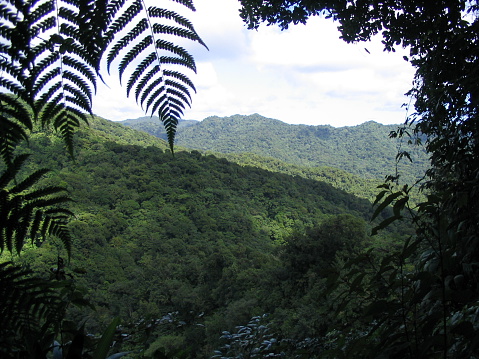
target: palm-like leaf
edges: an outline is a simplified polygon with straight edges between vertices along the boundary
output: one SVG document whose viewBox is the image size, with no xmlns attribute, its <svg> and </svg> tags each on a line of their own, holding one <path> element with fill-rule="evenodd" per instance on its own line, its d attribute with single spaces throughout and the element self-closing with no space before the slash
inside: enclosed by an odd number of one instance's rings
<svg viewBox="0 0 479 359">
<path fill-rule="evenodd" d="M 165 39 L 175 38 L 188 39 L 206 46 L 187 19 L 173 11 L 156 7 L 146 8 L 142 0 L 18 0 L 3 2 L 0 6 L 0 88 L 0 126 L 2 133 L 0 140 L 0 155 L 7 164 L 12 161 L 14 149 L 19 142 L 27 138 L 34 120 L 45 126 L 52 125 L 64 138 L 69 150 L 73 154 L 73 132 L 91 113 L 93 96 L 100 73 L 101 59 L 106 56 L 107 69 L 117 61 L 120 77 L 128 76 L 127 95 L 133 90 L 142 108 L 157 110 L 166 127 L 171 147 L 174 139 L 176 124 L 183 109 L 191 104 L 190 92 L 195 90 L 187 76 L 167 67 L 183 66 L 195 72 L 195 65 L 192 57 L 185 49 Z M 191 0 L 174 0 L 187 8 L 194 10 Z"/>
<path fill-rule="evenodd" d="M 11 164 L 0 176 L 0 252 L 6 251 L 20 253 L 27 239 L 32 243 L 44 240 L 47 236 L 55 236 L 61 240 L 69 254 L 71 250 L 71 239 L 66 224 L 72 213 L 61 205 L 71 200 L 65 193 L 65 188 L 54 186 L 49 186 L 42 188 L 35 188 L 38 182 L 49 170 L 38 170 L 23 180 L 12 184 L 13 180 L 17 177 L 22 165 L 28 156 L 24 155 L 14 158 Z"/>
<path fill-rule="evenodd" d="M 153 114 L 157 112 L 165 126 L 171 148 L 172 148 L 177 124 L 185 108 L 191 104 L 190 92 L 196 90 L 187 76 L 173 69 L 179 65 L 196 72 L 195 60 L 184 48 L 164 39 L 173 37 L 191 40 L 206 46 L 194 29 L 193 25 L 185 18 L 173 11 L 156 7 L 149 7 L 146 11 L 142 1 L 138 0 L 131 3 L 120 13 L 121 5 L 114 8 L 119 15 L 108 31 L 108 47 L 107 64 L 108 70 L 116 60 L 121 81 L 128 71 L 127 94 L 134 92 L 137 101 L 147 113 Z M 176 1 L 189 9 L 195 10 L 191 1 Z M 127 33 L 114 42 L 113 36 L 121 32 Z M 167 65 L 174 68 L 166 68 Z"/>
<path fill-rule="evenodd" d="M 31 272 L 8 262 L 0 264 L 0 357 L 38 357 L 40 351 L 44 355 L 53 341 L 53 327 L 57 326 L 66 305 L 62 297 L 55 292 L 53 283 L 39 278 L 33 277 Z"/>
</svg>

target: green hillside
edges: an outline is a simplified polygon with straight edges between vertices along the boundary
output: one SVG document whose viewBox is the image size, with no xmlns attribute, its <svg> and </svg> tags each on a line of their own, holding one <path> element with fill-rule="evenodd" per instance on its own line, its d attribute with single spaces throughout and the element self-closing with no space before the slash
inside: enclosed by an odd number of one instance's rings
<svg viewBox="0 0 479 359">
<path fill-rule="evenodd" d="M 397 125 L 382 125 L 371 121 L 357 126 L 336 128 L 328 126 L 291 125 L 255 114 L 248 116 L 236 115 L 222 118 L 214 116 L 199 122 L 188 122 L 188 126 L 181 126 L 178 131 L 176 144 L 189 148 L 228 154 L 235 153 L 252 153 L 265 157 L 271 157 L 293 165 L 307 167 L 330 167 L 337 168 L 368 179 L 382 180 L 385 176 L 396 173 L 395 158 L 399 150 L 410 150 L 413 163 L 403 160 L 398 169 L 407 181 L 412 182 L 423 174 L 428 162 L 424 153 L 413 147 L 388 137 L 389 133 L 397 129 Z M 154 118 L 149 122 L 128 120 L 125 124 L 160 137 L 164 137 L 164 131 L 160 122 Z"/>
<path fill-rule="evenodd" d="M 122 317 L 127 342 L 117 344 L 123 349 L 143 349 L 151 358 L 160 348 L 171 355 L 182 352 L 182 358 L 208 358 L 220 344 L 221 333 L 248 322 L 252 316 L 267 313 L 283 336 L 305 337 L 319 333 L 326 324 L 334 320 L 313 298 L 323 285 L 330 267 L 336 256 L 348 255 L 356 248 L 396 242 L 405 232 L 396 227 L 373 239 L 368 237 L 371 203 L 321 182 L 238 164 L 214 156 L 179 150 L 173 157 L 164 141 L 98 118 L 91 122 L 91 128 L 80 130 L 75 139 L 76 155 L 74 162 L 68 158 L 61 143 L 54 134 L 38 132 L 33 136 L 27 149 L 34 153 L 29 169 L 47 166 L 54 170 L 45 183 L 66 185 L 74 201 L 71 206 L 75 216 L 70 225 L 73 237 L 73 257 L 66 270 L 96 308 L 96 312 L 72 308 L 70 315 L 75 322 L 87 321 L 87 329 L 95 334 L 116 316 Z M 38 273 L 48 273 L 62 254 L 61 246 L 48 242 L 37 249 L 26 251 L 20 258 Z M 299 312 L 319 314 L 322 319 L 312 321 L 310 315 L 298 316 Z"/>
</svg>

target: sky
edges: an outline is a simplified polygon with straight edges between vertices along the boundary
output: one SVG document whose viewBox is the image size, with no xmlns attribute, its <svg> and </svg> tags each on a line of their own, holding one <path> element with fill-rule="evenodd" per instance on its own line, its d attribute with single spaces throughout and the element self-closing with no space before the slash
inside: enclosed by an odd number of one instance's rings
<svg viewBox="0 0 479 359">
<path fill-rule="evenodd" d="M 193 96 L 192 107 L 185 111 L 184 119 L 201 120 L 210 116 L 250 115 L 255 113 L 291 124 L 354 126 L 371 120 L 384 124 L 396 124 L 403 123 L 407 114 L 403 104 L 410 100 L 404 95 L 412 86 L 414 70 L 403 58 L 406 52 L 384 53 L 379 38 L 369 43 L 347 44 L 340 39 L 337 24 L 327 19 L 316 17 L 310 19 L 306 25 L 291 26 L 287 31 L 281 31 L 278 27 L 262 25 L 258 30 L 247 30 L 238 14 L 239 2 L 235 0 L 195 0 L 196 12 L 181 12 L 193 25 L 210 50 L 191 42 L 181 43 L 194 57 L 197 65 L 197 74 L 185 72 L 195 84 L 197 91 Z M 116 121 L 140 117 L 145 115 L 133 98 L 129 100 L 115 75 L 103 78 L 108 86 L 99 86 L 93 109 L 94 113 L 102 117 Z"/>
</svg>

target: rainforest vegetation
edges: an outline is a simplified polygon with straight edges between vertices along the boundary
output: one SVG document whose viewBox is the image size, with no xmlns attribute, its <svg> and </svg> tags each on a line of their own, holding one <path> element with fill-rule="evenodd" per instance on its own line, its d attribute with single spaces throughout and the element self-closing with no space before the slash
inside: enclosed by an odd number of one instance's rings
<svg viewBox="0 0 479 359">
<path fill-rule="evenodd" d="M 329 184 L 295 172 L 298 166 L 278 173 L 264 161 L 261 167 L 246 165 L 257 160 L 240 150 L 243 163 L 172 146 L 185 107 L 190 105 L 194 85 L 182 70 L 196 70 L 193 57 L 169 39 L 188 39 L 206 46 L 186 18 L 165 8 L 146 7 L 142 1 L 81 0 L 56 2 L 21 0 L 1 3 L 0 154 L 2 161 L 0 183 L 0 356 L 8 358 L 95 358 L 118 357 L 189 358 L 478 358 L 479 324 L 477 317 L 479 288 L 478 145 L 479 82 L 478 77 L 479 9 L 477 1 L 406 1 L 241 0 L 241 16 L 249 28 L 258 29 L 263 22 L 285 28 L 317 15 L 337 20 L 341 37 L 347 42 L 365 41 L 379 33 L 387 52 L 401 45 L 411 52 L 405 59 L 417 70 L 410 94 L 413 111 L 406 123 L 388 136 L 423 148 L 430 162 L 419 182 L 408 183 L 411 174 L 391 173 L 379 187 L 373 203 L 340 189 L 342 171 L 334 172 Z M 117 66 L 127 91 L 151 114 L 157 114 L 166 129 L 168 142 L 91 116 L 94 88 L 104 72 L 105 67 Z M 414 152 L 400 148 L 394 161 L 414 159 Z M 318 129 L 304 127 L 298 139 Z M 180 4 L 193 11 L 192 1 L 180 0 Z M 413 198 L 415 188 L 422 190 L 421 196 Z"/>
<path fill-rule="evenodd" d="M 201 151 L 210 151 L 223 154 L 255 154 L 264 157 L 271 157 L 296 166 L 310 167 L 333 167 L 366 179 L 381 180 L 386 176 L 396 172 L 396 163 L 395 159 L 399 149 L 408 150 L 413 161 L 400 161 L 397 169 L 408 182 L 413 182 L 422 177 L 427 166 L 427 157 L 423 148 L 409 145 L 406 139 L 389 139 L 390 132 L 397 130 L 398 125 L 382 125 L 371 121 L 360 125 L 336 128 L 328 125 L 313 126 L 303 125 L 291 125 L 255 114 L 247 116 L 236 115 L 228 117 L 209 117 L 200 122 L 196 121 L 180 121 L 177 131 L 176 144 Z M 160 122 L 155 118 L 139 118 L 141 119 L 122 121 L 127 126 L 144 131 L 166 140 L 166 133 Z"/>
</svg>

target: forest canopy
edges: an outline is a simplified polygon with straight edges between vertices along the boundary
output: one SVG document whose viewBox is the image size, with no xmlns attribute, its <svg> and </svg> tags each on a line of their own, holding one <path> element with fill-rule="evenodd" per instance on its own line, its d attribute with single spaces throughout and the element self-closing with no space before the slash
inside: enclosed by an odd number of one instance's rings
<svg viewBox="0 0 479 359">
<path fill-rule="evenodd" d="M 477 1 L 444 0 L 436 1 L 387 0 L 382 1 L 242 0 L 241 16 L 250 28 L 258 28 L 261 22 L 286 28 L 291 24 L 306 23 L 309 16 L 322 15 L 337 21 L 342 38 L 347 42 L 366 41 L 376 34 L 382 37 L 386 52 L 401 46 L 409 50 L 405 58 L 416 70 L 411 96 L 413 107 L 404 126 L 391 133 L 390 137 L 403 137 L 427 150 L 431 165 L 419 183 L 405 184 L 394 174 L 380 186 L 371 218 L 381 221 L 373 230 L 375 234 L 411 219 L 415 232 L 397 246 L 356 246 L 352 239 L 363 239 L 364 222 L 348 215 L 325 219 L 318 228 L 290 234 L 280 252 L 261 263 L 268 265 L 282 264 L 272 277 L 288 284 L 274 292 L 286 306 L 277 311 L 276 322 L 264 316 L 253 318 L 249 324 L 223 334 L 225 345 L 216 351 L 217 357 L 239 357 L 247 350 L 250 356 L 279 357 L 293 353 L 299 357 L 410 358 L 471 358 L 479 356 L 479 198 L 478 110 L 479 106 L 479 7 Z M 101 76 L 101 58 L 128 78 L 126 87 L 148 111 L 158 113 L 165 125 L 172 146 L 178 120 L 190 102 L 194 84 L 181 72 L 165 68 L 169 64 L 195 71 L 194 59 L 184 48 L 162 38 L 170 35 L 204 44 L 187 18 L 163 8 L 145 8 L 143 1 L 90 0 L 68 1 L 17 1 L 2 2 L 0 32 L 0 81 L 0 153 L 3 163 L 0 179 L 1 250 L 20 253 L 25 242 L 41 245 L 48 236 L 59 237 L 68 251 L 75 242 L 67 229 L 71 199 L 65 189 L 84 178 L 70 177 L 71 184 L 38 186 L 48 170 L 24 167 L 29 156 L 21 153 L 19 145 L 32 137 L 38 126 L 59 131 L 73 155 L 74 129 L 87 120 L 96 83 Z M 73 356 L 85 338 L 84 327 L 64 320 L 69 303 L 84 304 L 83 296 L 68 279 L 63 260 L 59 257 L 48 281 L 31 277 L 31 272 L 12 264 L 0 265 L 1 303 L 0 347 L 2 356 L 8 355 L 45 357 L 53 348 L 53 339 L 69 333 L 63 346 Z M 187 286 L 180 292 L 177 280 L 168 281 L 173 290 L 164 300 L 168 305 L 177 300 L 194 305 L 199 317 L 203 307 L 213 308 L 211 302 L 198 304 L 197 298 L 212 298 L 224 303 L 239 293 L 254 276 L 264 297 L 273 292 L 262 281 L 269 277 L 256 266 L 238 269 L 233 258 L 212 255 L 210 263 L 192 261 L 191 271 L 208 263 L 219 271 L 212 274 L 232 278 L 224 269 L 226 263 L 244 286 L 232 293 L 233 286 L 209 289 L 210 277 L 193 277 L 204 292 L 194 298 Z M 151 355 L 166 355 L 154 350 L 173 345 L 180 349 L 202 329 L 194 323 L 194 328 L 181 338 L 176 332 L 163 333 Z M 252 225 L 249 221 L 212 223 L 206 215 L 197 220 L 235 232 L 231 242 L 241 240 L 240 232 Z M 101 337 L 94 357 L 105 357 L 118 322 L 115 318 Z M 195 176 L 195 166 L 187 167 L 176 161 L 170 177 Z M 420 185 L 427 198 L 415 207 L 410 202 L 410 189 Z M 252 289 L 248 302 L 239 298 L 232 313 L 264 298 Z M 139 203 L 129 198 L 120 203 L 124 214 L 139 213 Z M 112 158 L 122 152 L 141 153 L 142 149 L 109 144 Z M 95 187 L 102 205 L 109 209 L 111 194 Z M 116 176 L 114 164 L 106 168 L 97 168 L 98 176 Z M 186 229 L 167 222 L 161 230 L 174 234 Z M 189 193 L 166 193 L 184 204 L 189 202 Z M 102 233 L 77 222 L 78 233 Z M 120 237 L 99 244 L 99 247 L 124 244 Z M 275 199 L 278 188 L 265 189 L 265 199 Z M 98 226 L 109 239 L 113 228 L 99 222 Z M 127 299 L 130 287 L 121 285 L 114 288 Z M 100 279 L 106 288 L 111 288 L 108 279 L 107 265 Z M 180 258 L 177 265 L 167 264 L 172 271 L 186 269 Z M 224 313 L 212 313 L 217 330 Z M 223 193 L 205 191 L 205 197 L 224 198 Z M 156 271 L 155 260 L 144 258 L 149 270 Z M 328 262 L 318 259 L 317 252 L 332 255 Z M 247 258 L 249 251 L 240 244 L 235 248 Z M 84 216 L 96 223 L 102 218 L 93 213 Z M 389 218 L 381 218 L 387 206 L 393 206 Z M 194 10 L 192 1 L 180 0 L 181 5 Z M 397 159 L 409 160 L 408 152 L 398 152 Z M 188 354 L 171 352 L 171 356 L 197 355 L 194 348 Z M 173 241 L 172 253 L 178 256 L 180 246 Z M 149 184 L 149 178 L 124 185 Z M 210 160 L 193 153 L 191 159 Z M 127 165 L 135 169 L 137 156 Z M 345 241 L 339 242 L 330 233 L 336 233 Z M 155 315 L 158 309 L 143 302 Z M 120 218 L 106 218 L 124 225 Z M 78 248 L 88 253 L 92 248 Z M 189 213 L 184 205 L 181 213 Z"/>
</svg>

